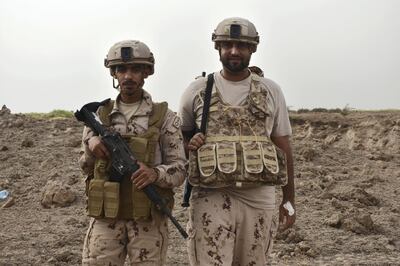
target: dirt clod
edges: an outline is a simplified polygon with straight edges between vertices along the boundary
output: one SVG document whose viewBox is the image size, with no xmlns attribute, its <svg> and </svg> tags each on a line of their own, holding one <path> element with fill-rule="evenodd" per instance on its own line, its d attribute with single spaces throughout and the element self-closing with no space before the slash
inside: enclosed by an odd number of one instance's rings
<svg viewBox="0 0 400 266">
<path fill-rule="evenodd" d="M 292 140 L 295 162 L 296 208 L 296 223 L 294 227 L 276 235 L 270 259 L 272 265 L 398 265 L 400 258 L 400 200 L 398 196 L 400 189 L 400 111 L 350 112 L 346 114 L 310 111 L 301 113 L 290 113 L 294 133 Z M 0 209 L 0 265 L 80 265 L 83 241 L 89 222 L 85 209 L 85 184 L 77 162 L 80 149 L 80 143 L 83 126 L 73 119 L 40 119 L 13 113 L 4 105 L 0 111 L 0 189 L 7 189 L 12 197 L 13 204 Z M 167 265 L 187 265 L 186 244 L 174 227 L 170 225 L 170 238 Z M 183 188 L 177 188 L 174 215 L 184 226 L 189 213 L 181 208 Z M 277 206 L 282 198 L 281 189 L 277 188 Z"/>
</svg>

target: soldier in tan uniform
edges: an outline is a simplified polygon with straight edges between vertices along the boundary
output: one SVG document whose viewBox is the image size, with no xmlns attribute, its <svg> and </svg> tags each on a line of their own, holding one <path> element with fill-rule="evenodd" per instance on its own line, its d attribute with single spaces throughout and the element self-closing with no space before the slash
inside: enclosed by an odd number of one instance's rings
<svg viewBox="0 0 400 266">
<path fill-rule="evenodd" d="M 182 135 L 180 130 L 181 122 L 174 112 L 169 110 L 166 103 L 157 103 L 153 102 L 150 94 L 143 89 L 144 79 L 154 73 L 154 58 L 148 47 L 142 42 L 133 40 L 120 41 L 111 47 L 105 60 L 105 66 L 110 69 L 114 87 L 120 91 L 115 101 L 111 101 L 97 110 L 98 115 L 103 124 L 120 133 L 127 142 L 138 161 L 140 168 L 131 177 L 123 178 L 120 183 L 108 181 L 110 174 L 110 155 L 99 136 L 95 136 L 89 128 L 85 127 L 83 134 L 80 165 L 87 176 L 88 212 L 92 218 L 84 241 L 82 265 L 124 265 L 127 255 L 131 265 L 164 265 L 166 256 L 168 240 L 167 218 L 159 213 L 141 189 L 150 184 L 155 184 L 160 195 L 169 200 L 169 208 L 173 206 L 173 188 L 181 185 L 184 179 L 186 158 L 184 152 Z"/>
<path fill-rule="evenodd" d="M 272 218 L 275 207 L 275 185 L 282 186 L 283 200 L 279 207 L 280 228 L 284 230 L 293 225 L 295 218 L 294 206 L 295 202 L 292 153 L 289 139 L 292 132 L 285 100 L 281 90 L 276 83 L 251 72 L 248 67 L 251 56 L 256 50 L 259 42 L 259 36 L 254 25 L 250 21 L 240 18 L 228 18 L 219 23 L 212 36 L 222 64 L 222 70 L 214 73 L 214 80 L 205 135 L 196 132 L 200 127 L 204 105 L 204 97 L 207 78 L 200 78 L 191 83 L 182 96 L 179 111 L 183 123 L 182 128 L 189 152 L 189 181 L 193 186 L 188 227 L 189 236 L 188 247 L 190 265 L 266 265 L 272 242 L 272 234 L 275 228 Z"/>
</svg>

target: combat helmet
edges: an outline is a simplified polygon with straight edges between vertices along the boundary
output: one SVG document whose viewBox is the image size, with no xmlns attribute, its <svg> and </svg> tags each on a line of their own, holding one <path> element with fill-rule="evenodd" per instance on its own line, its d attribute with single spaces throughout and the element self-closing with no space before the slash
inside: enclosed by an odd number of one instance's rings
<svg viewBox="0 0 400 266">
<path fill-rule="evenodd" d="M 214 31 L 212 35 L 212 41 L 215 42 L 215 49 L 218 49 L 218 42 L 223 41 L 236 41 L 249 43 L 254 45 L 255 51 L 257 46 L 259 42 L 259 36 L 257 31 L 253 23 L 246 19 L 238 17 L 234 17 L 228 18 L 220 22 Z"/>
<path fill-rule="evenodd" d="M 125 40 L 116 43 L 110 48 L 108 53 L 104 61 L 105 67 L 110 68 L 110 72 L 113 77 L 114 73 L 114 66 L 126 64 L 141 64 L 148 65 L 150 70 L 148 75 L 152 75 L 154 72 L 154 68 L 155 60 L 153 55 L 148 46 L 142 42 L 135 40 Z"/>
</svg>

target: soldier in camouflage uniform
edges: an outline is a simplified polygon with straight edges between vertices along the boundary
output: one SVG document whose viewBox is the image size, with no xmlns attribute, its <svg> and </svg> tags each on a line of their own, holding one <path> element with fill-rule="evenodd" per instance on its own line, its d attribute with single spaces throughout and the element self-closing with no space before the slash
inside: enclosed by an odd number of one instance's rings
<svg viewBox="0 0 400 266">
<path fill-rule="evenodd" d="M 179 111 L 182 121 L 182 129 L 189 152 L 189 181 L 193 186 L 188 227 L 189 236 L 188 247 L 190 265 L 266 265 L 272 242 L 272 237 L 275 227 L 272 217 L 275 207 L 275 185 L 282 186 L 283 200 L 279 207 L 280 229 L 285 230 L 295 222 L 293 166 L 291 147 L 289 139 L 292 132 L 285 100 L 281 90 L 276 83 L 251 72 L 248 67 L 252 53 L 256 51 L 259 37 L 254 25 L 250 21 L 240 18 L 228 18 L 219 23 L 212 36 L 216 48 L 219 52 L 223 70 L 213 73 L 215 82 L 212 89 L 206 133 L 196 133 L 200 127 L 204 104 L 204 97 L 207 78 L 200 78 L 191 83 L 182 96 Z"/>
<path fill-rule="evenodd" d="M 88 214 L 92 217 L 84 243 L 82 265 L 123 265 L 128 254 L 130 265 L 164 265 L 166 256 L 168 239 L 167 218 L 159 213 L 141 189 L 148 185 L 153 183 L 161 195 L 169 200 L 171 209 L 173 204 L 173 188 L 181 185 L 184 179 L 186 160 L 183 145 L 183 138 L 180 130 L 181 122 L 174 112 L 169 110 L 166 103 L 157 103 L 153 102 L 150 94 L 143 89 L 144 79 L 154 73 L 154 58 L 148 47 L 140 41 L 127 40 L 119 42 L 112 46 L 105 60 L 105 66 L 110 69 L 114 87 L 120 91 L 115 101 L 111 101 L 97 110 L 98 115 L 103 124 L 120 133 L 127 142 L 138 161 L 140 168 L 131 177 L 123 178 L 121 182 L 109 182 L 110 155 L 99 136 L 95 136 L 89 128 L 85 127 L 83 134 L 80 165 L 87 176 Z"/>
</svg>

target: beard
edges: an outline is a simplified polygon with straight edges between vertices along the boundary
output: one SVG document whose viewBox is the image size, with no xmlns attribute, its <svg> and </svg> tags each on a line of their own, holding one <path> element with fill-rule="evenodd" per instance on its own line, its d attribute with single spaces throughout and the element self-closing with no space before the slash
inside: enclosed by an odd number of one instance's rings
<svg viewBox="0 0 400 266">
<path fill-rule="evenodd" d="M 118 88 L 118 91 L 122 94 L 128 97 L 132 97 L 138 94 L 141 94 L 144 83 L 144 81 L 137 82 L 132 80 L 128 80 L 123 82 L 122 82 Z"/>
<path fill-rule="evenodd" d="M 224 67 L 228 69 L 230 71 L 234 73 L 240 72 L 247 68 L 249 64 L 250 58 L 246 59 L 240 58 L 234 58 L 236 59 L 240 59 L 240 62 L 238 63 L 234 63 L 230 62 L 230 59 L 225 57 L 220 57 L 220 60 Z"/>
</svg>

